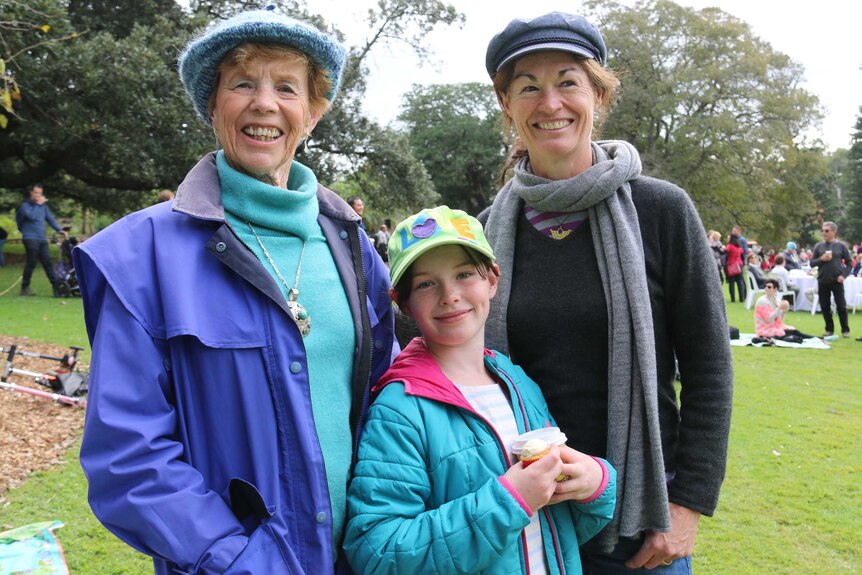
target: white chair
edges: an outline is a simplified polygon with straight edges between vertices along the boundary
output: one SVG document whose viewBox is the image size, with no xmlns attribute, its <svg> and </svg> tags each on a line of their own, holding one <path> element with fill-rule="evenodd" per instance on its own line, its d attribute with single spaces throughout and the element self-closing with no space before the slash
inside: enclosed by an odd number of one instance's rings
<svg viewBox="0 0 862 575">
<path fill-rule="evenodd" d="M 791 300 L 791 308 L 795 308 L 796 298 L 796 292 L 788 288 L 788 287 L 783 276 L 778 274 L 773 274 L 771 273 L 766 276 L 770 279 L 778 280 L 779 286 L 778 297 L 783 299 L 786 296 L 790 296 Z"/>
<path fill-rule="evenodd" d="M 743 270 L 743 272 L 747 289 L 745 304 L 746 309 L 750 309 L 756 299 L 758 293 L 764 294 L 765 290 L 757 287 L 757 284 L 753 275 L 746 270 Z"/>
</svg>

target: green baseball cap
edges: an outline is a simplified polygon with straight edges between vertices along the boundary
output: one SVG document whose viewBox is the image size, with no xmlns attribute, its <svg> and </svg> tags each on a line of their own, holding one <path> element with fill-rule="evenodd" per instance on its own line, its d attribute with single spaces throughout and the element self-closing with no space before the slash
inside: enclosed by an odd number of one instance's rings
<svg viewBox="0 0 862 575">
<path fill-rule="evenodd" d="M 388 244 L 391 284 L 395 286 L 410 266 L 423 254 L 436 247 L 452 244 L 465 246 L 473 249 L 495 261 L 493 251 L 484 234 L 481 223 L 475 218 L 460 210 L 452 210 L 447 205 L 423 210 L 405 219 L 396 226 Z"/>
</svg>

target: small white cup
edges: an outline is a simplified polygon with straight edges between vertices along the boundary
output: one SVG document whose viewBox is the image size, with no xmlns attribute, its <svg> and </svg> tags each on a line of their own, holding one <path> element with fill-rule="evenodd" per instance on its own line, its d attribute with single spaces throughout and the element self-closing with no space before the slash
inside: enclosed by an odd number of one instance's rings
<svg viewBox="0 0 862 575">
<path fill-rule="evenodd" d="M 527 432 L 517 436 L 513 442 L 511 450 L 513 454 L 520 455 L 523 445 L 528 441 L 532 439 L 542 439 L 549 445 L 564 445 L 567 440 L 566 435 L 560 431 L 559 427 L 548 427 Z"/>
</svg>

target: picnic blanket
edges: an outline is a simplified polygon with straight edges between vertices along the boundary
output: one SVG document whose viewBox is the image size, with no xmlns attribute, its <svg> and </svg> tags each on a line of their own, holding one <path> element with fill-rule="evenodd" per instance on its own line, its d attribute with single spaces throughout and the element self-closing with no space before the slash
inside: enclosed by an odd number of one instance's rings
<svg viewBox="0 0 862 575">
<path fill-rule="evenodd" d="M 30 524 L 0 533 L 0 575 L 69 575 L 69 571 L 61 545 L 52 531 L 63 526 L 61 521 L 48 521 Z"/>
<path fill-rule="evenodd" d="M 816 337 L 806 339 L 799 343 L 792 343 L 779 340 L 773 340 L 773 345 L 769 345 L 763 342 L 754 343 L 752 340 L 757 336 L 753 334 L 740 333 L 739 338 L 730 340 L 732 346 L 742 347 L 746 346 L 761 347 L 784 347 L 791 348 L 824 349 L 831 349 L 830 345 L 821 339 Z"/>
</svg>

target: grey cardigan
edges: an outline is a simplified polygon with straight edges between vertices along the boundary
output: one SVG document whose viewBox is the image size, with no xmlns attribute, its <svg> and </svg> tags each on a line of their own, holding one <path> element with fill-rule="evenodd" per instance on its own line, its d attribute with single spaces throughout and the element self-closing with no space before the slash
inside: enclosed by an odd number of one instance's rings
<svg viewBox="0 0 862 575">
<path fill-rule="evenodd" d="M 732 401 L 733 371 L 724 301 L 720 281 L 700 218 L 688 195 L 674 184 L 648 177 L 639 177 L 631 181 L 633 201 L 638 214 L 645 261 L 629 260 L 622 265 L 645 265 L 655 333 L 662 444 L 670 501 L 710 516 L 714 512 L 725 470 Z M 586 324 L 571 324 L 572 314 L 551 312 L 553 308 L 581 306 L 587 300 L 593 308 L 585 315 L 607 317 L 598 270 L 586 269 L 596 265 L 591 235 L 588 230 L 565 240 L 578 255 L 555 262 L 552 246 L 521 217 L 516 238 L 514 270 L 500 270 L 514 276 L 507 315 L 511 356 L 542 388 L 554 416 L 570 439 L 580 434 L 599 436 L 607 434 L 607 416 L 583 420 L 593 397 L 595 405 L 607 404 L 607 366 L 585 373 L 578 367 L 595 356 L 607 362 L 607 329 L 584 332 Z M 676 361 L 681 379 L 681 405 L 677 399 L 675 384 Z M 585 269 L 559 269 L 563 265 L 584 265 Z M 478 217 L 484 223 L 487 219 L 488 209 Z M 520 315 L 524 321 L 512 320 Z"/>
</svg>

